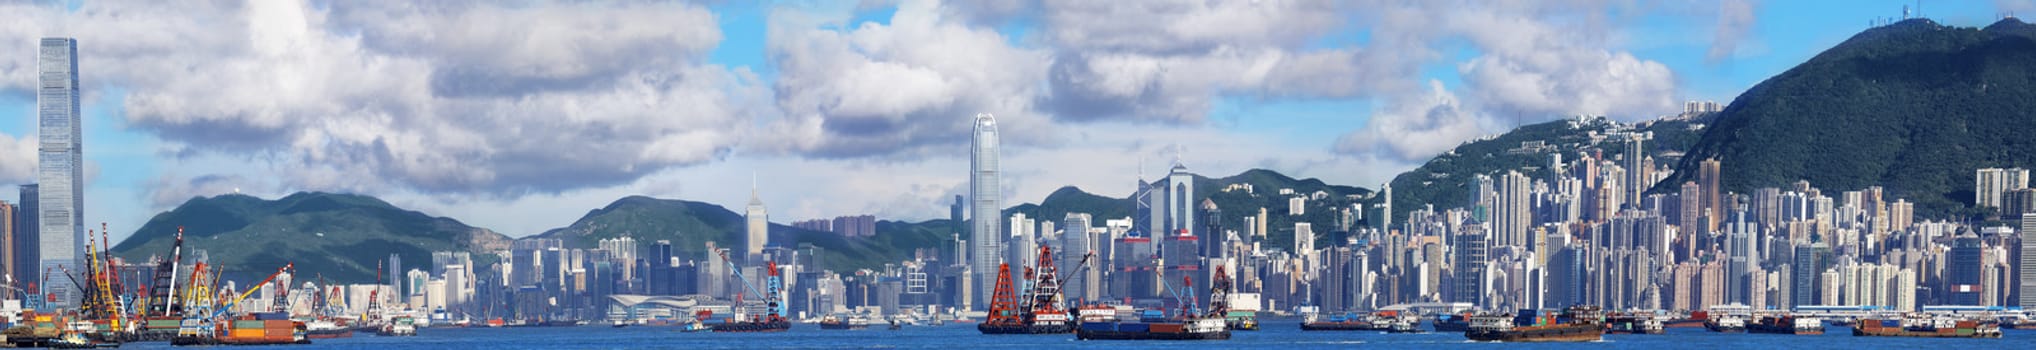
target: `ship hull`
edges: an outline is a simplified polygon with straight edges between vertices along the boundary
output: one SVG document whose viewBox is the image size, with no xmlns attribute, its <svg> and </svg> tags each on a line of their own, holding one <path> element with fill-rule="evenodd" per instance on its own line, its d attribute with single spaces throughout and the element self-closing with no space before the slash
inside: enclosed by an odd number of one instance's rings
<svg viewBox="0 0 2036 350">
<path fill-rule="evenodd" d="M 1192 333 L 1188 332 L 1172 333 L 1125 331 L 1090 330 L 1077 330 L 1077 339 L 1084 340 L 1226 340 L 1230 338 L 1230 331 Z"/>
<path fill-rule="evenodd" d="M 1861 328 L 1854 328 L 1852 332 L 1854 336 L 1910 337 L 1931 338 L 1999 338 L 2003 335 L 1999 332 L 1984 332 L 1970 331 L 1962 333 L 1955 331 L 1951 332 L 1929 331 L 1916 331 L 1895 327 L 1882 327 L 1873 329 Z"/>
<path fill-rule="evenodd" d="M 1435 322 L 1434 327 L 1437 332 L 1466 332 L 1469 330 L 1469 326 L 1468 322 Z"/>
<path fill-rule="evenodd" d="M 789 321 L 779 321 L 775 322 L 737 322 L 725 323 L 713 326 L 710 331 L 717 332 L 757 333 L 766 332 L 783 332 L 788 330 L 791 325 Z"/>
<path fill-rule="evenodd" d="M 1486 330 L 1468 330 L 1465 334 L 1466 338 L 1475 341 L 1532 342 L 1579 342 L 1600 340 L 1606 328 L 1601 324 L 1577 324 L 1568 325 L 1537 327 L 1502 331 Z"/>
<path fill-rule="evenodd" d="M 1073 332 L 1075 327 L 1072 325 L 995 325 L 985 323 L 977 325 L 978 330 L 983 334 L 1064 334 Z"/>
<path fill-rule="evenodd" d="M 1706 329 L 1712 332 L 1729 333 L 1741 333 L 1747 330 L 1744 326 L 1731 326 L 1711 324 L 1708 323 L 1704 325 Z"/>
<path fill-rule="evenodd" d="M 860 330 L 867 329 L 869 326 L 865 324 L 829 323 L 824 322 L 819 324 L 820 328 L 824 330 Z"/>
<path fill-rule="evenodd" d="M 1300 328 L 1304 331 L 1388 331 L 1391 327 L 1373 325 L 1369 323 L 1303 323 Z"/>
<path fill-rule="evenodd" d="M 1765 334 L 1805 335 L 1821 335 L 1825 333 L 1823 329 L 1797 329 L 1793 327 L 1783 326 L 1772 326 L 1756 324 L 1745 327 L 1748 333 Z"/>
</svg>

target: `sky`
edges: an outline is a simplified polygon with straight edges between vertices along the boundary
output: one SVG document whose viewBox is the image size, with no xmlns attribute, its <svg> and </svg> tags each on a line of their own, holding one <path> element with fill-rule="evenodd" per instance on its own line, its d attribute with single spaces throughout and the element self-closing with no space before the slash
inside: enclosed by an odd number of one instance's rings
<svg viewBox="0 0 2036 350">
<path fill-rule="evenodd" d="M 117 241 L 155 215 L 193 198 L 238 193 L 273 199 L 301 190 L 356 193 L 518 237 L 568 225 L 587 212 L 630 194 L 741 206 L 754 190 L 778 222 L 857 214 L 912 221 L 946 216 L 948 203 L 965 188 L 971 117 L 991 112 L 1000 124 L 1006 204 L 1035 202 L 1063 185 L 1113 197 L 1129 194 L 1140 176 L 1157 177 L 1176 159 L 1196 173 L 1219 178 L 1257 167 L 1369 189 L 1466 140 L 1527 124 L 1584 114 L 1635 122 L 1679 112 L 1684 100 L 1730 101 L 1742 91 L 1911 6 L 1944 25 L 1983 26 L 2016 11 L 2036 13 L 2036 1 L 1719 0 L 1427 1 L 1091 1 L 1087 0 L 933 1 L 482 2 L 478 1 L 1 1 L 0 66 L 0 184 L 34 183 L 36 44 L 44 36 L 79 40 L 86 170 L 86 222 L 109 224 Z"/>
</svg>

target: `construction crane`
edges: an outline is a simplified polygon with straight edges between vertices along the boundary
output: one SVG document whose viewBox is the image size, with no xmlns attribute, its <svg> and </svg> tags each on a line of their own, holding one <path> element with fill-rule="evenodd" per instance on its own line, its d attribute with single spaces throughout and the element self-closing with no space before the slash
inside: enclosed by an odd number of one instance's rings
<svg viewBox="0 0 2036 350">
<path fill-rule="evenodd" d="M 206 273 L 207 265 L 201 261 L 194 263 L 191 276 L 188 280 L 190 286 L 186 289 L 186 293 L 182 296 L 185 316 L 202 314 L 211 309 L 213 305 L 211 296 L 212 290 L 211 277 Z"/>
<path fill-rule="evenodd" d="M 1067 281 L 1075 276 L 1079 276 L 1085 272 L 1089 267 L 1089 263 L 1095 255 L 1094 251 L 1090 251 L 1085 253 L 1075 267 L 1073 272 L 1065 277 L 1063 277 L 1056 281 L 1056 286 L 1062 286 L 1066 285 Z M 1069 305 L 1063 307 L 1067 309 L 1073 309 L 1078 306 L 1072 304 L 1076 298 L 1066 298 Z M 1085 283 L 1084 288 L 1093 288 L 1096 286 L 1090 286 Z"/>
<path fill-rule="evenodd" d="M 207 318 L 212 319 L 217 318 L 225 312 L 238 306 L 241 301 L 259 291 L 279 276 L 294 268 L 294 263 L 286 263 L 286 265 L 280 268 L 263 280 L 249 287 L 248 289 L 226 303 L 221 305 Z"/>
<path fill-rule="evenodd" d="M 1212 284 L 1211 300 L 1209 310 L 1207 310 L 1206 317 L 1218 318 L 1227 317 L 1229 309 L 1228 300 L 1228 295 L 1232 287 L 1232 281 L 1226 272 L 1224 266 L 1218 264 L 1215 269 Z"/>
<path fill-rule="evenodd" d="M 766 322 L 774 322 L 783 321 L 784 310 L 780 299 L 778 295 L 783 285 L 775 261 L 768 261 L 766 265 L 766 284 L 764 292 L 758 292 L 752 282 L 741 273 L 741 268 L 728 257 L 727 251 L 723 250 L 718 255 L 730 266 L 733 273 L 750 292 L 765 296 L 767 314 L 760 317 L 755 317 L 755 321 Z"/>
<path fill-rule="evenodd" d="M 157 265 L 153 278 L 153 287 L 149 289 L 149 297 L 146 310 L 151 313 L 160 311 L 162 315 L 179 315 L 181 307 L 175 298 L 177 285 L 176 280 L 176 273 L 181 267 L 181 246 L 183 245 L 184 227 L 178 226 L 172 248 L 172 253 L 169 260 L 161 262 Z"/>
</svg>

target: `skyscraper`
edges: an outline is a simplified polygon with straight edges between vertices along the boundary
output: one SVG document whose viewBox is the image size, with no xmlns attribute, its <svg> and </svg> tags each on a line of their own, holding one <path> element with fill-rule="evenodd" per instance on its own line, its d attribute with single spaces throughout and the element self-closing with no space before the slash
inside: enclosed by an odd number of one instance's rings
<svg viewBox="0 0 2036 350">
<path fill-rule="evenodd" d="M 745 211 L 746 228 L 744 237 L 743 254 L 750 257 L 762 257 L 763 249 L 767 241 L 769 224 L 767 211 L 757 194 L 757 190 L 753 184 L 751 197 Z M 761 258 L 748 258 L 752 260 Z"/>
<path fill-rule="evenodd" d="M 39 221 L 37 216 L 39 205 L 39 185 L 34 184 L 19 185 L 19 205 L 14 221 L 16 243 L 13 247 L 13 270 L 9 272 L 18 280 L 41 279 Z"/>
<path fill-rule="evenodd" d="M 82 271 L 79 260 L 83 255 L 84 236 L 82 178 L 83 171 L 76 47 L 75 38 L 44 38 L 41 42 L 38 65 L 40 85 L 38 83 L 39 151 L 38 181 L 41 187 L 38 213 L 40 228 L 39 256 L 43 267 L 63 267 Z M 73 306 L 81 295 L 66 283 L 51 283 L 44 286 L 46 291 L 58 295 L 56 306 Z"/>
<path fill-rule="evenodd" d="M 2019 168 L 2002 169 L 1998 168 L 1985 168 L 1976 170 L 1975 188 L 1975 207 L 1982 207 L 2003 208 L 2002 198 L 2004 192 L 2028 187 L 2028 170 Z"/>
<path fill-rule="evenodd" d="M 1701 188 L 1702 213 L 1708 217 L 1704 227 L 1708 230 L 1717 227 L 1724 212 L 1722 205 L 1720 181 L 1721 162 L 1714 158 L 1701 161 L 1698 177 Z"/>
<path fill-rule="evenodd" d="M 2020 290 L 2018 304 L 2026 310 L 2036 309 L 2036 213 L 2020 215 L 2020 232 L 2019 232 L 2021 248 L 2018 261 L 2019 267 L 2019 286 Z"/>
<path fill-rule="evenodd" d="M 1492 216 L 1497 238 L 1493 245 L 1506 246 L 1525 247 L 1529 245 L 1528 233 L 1532 215 L 1529 196 L 1532 184 L 1530 178 L 1516 171 L 1509 171 L 1498 178 L 1496 197 L 1493 201 Z"/>
<path fill-rule="evenodd" d="M 1195 226 L 1195 217 L 1192 213 L 1195 209 L 1193 176 L 1182 163 L 1176 160 L 1169 172 L 1167 179 L 1167 191 L 1165 207 L 1166 236 L 1189 234 L 1201 228 Z"/>
<path fill-rule="evenodd" d="M 13 274 L 16 266 L 15 247 L 17 245 L 15 219 L 18 214 L 18 207 L 0 199 L 0 273 Z"/>
<path fill-rule="evenodd" d="M 1983 247 L 1980 237 L 1967 230 L 1954 237 L 1952 247 L 1947 257 L 1949 261 L 1945 266 L 1945 274 L 1947 281 L 1947 293 L 1949 305 L 1984 306 L 1985 283 Z"/>
<path fill-rule="evenodd" d="M 1643 144 L 1649 133 L 1628 133 L 1629 140 L 1625 154 L 1627 182 L 1626 180 L 1627 194 L 1624 202 L 1631 203 L 1637 206 L 1641 201 L 1647 188 L 1652 185 L 1649 180 L 1651 174 L 1647 166 L 1643 165 L 1643 160 L 1646 156 Z"/>
<path fill-rule="evenodd" d="M 988 296 L 995 288 L 998 259 L 1002 239 L 1000 178 L 998 135 L 996 121 L 992 115 L 983 113 L 975 116 L 973 139 L 971 150 L 970 186 L 969 193 L 970 198 L 972 227 L 971 236 L 976 245 L 971 269 L 975 272 L 976 290 L 973 295 Z"/>
</svg>

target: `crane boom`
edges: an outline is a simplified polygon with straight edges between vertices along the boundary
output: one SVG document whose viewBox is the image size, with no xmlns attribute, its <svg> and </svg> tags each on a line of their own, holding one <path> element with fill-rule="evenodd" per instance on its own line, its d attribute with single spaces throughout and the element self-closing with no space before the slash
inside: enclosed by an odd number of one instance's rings
<svg viewBox="0 0 2036 350">
<path fill-rule="evenodd" d="M 262 289 L 265 286 L 283 273 L 293 268 L 294 263 L 286 263 L 286 265 L 279 269 L 274 273 L 270 275 L 262 281 L 250 287 L 239 295 L 225 304 L 220 306 L 214 313 L 214 317 L 221 313 L 238 305 L 238 303 Z"/>
</svg>

